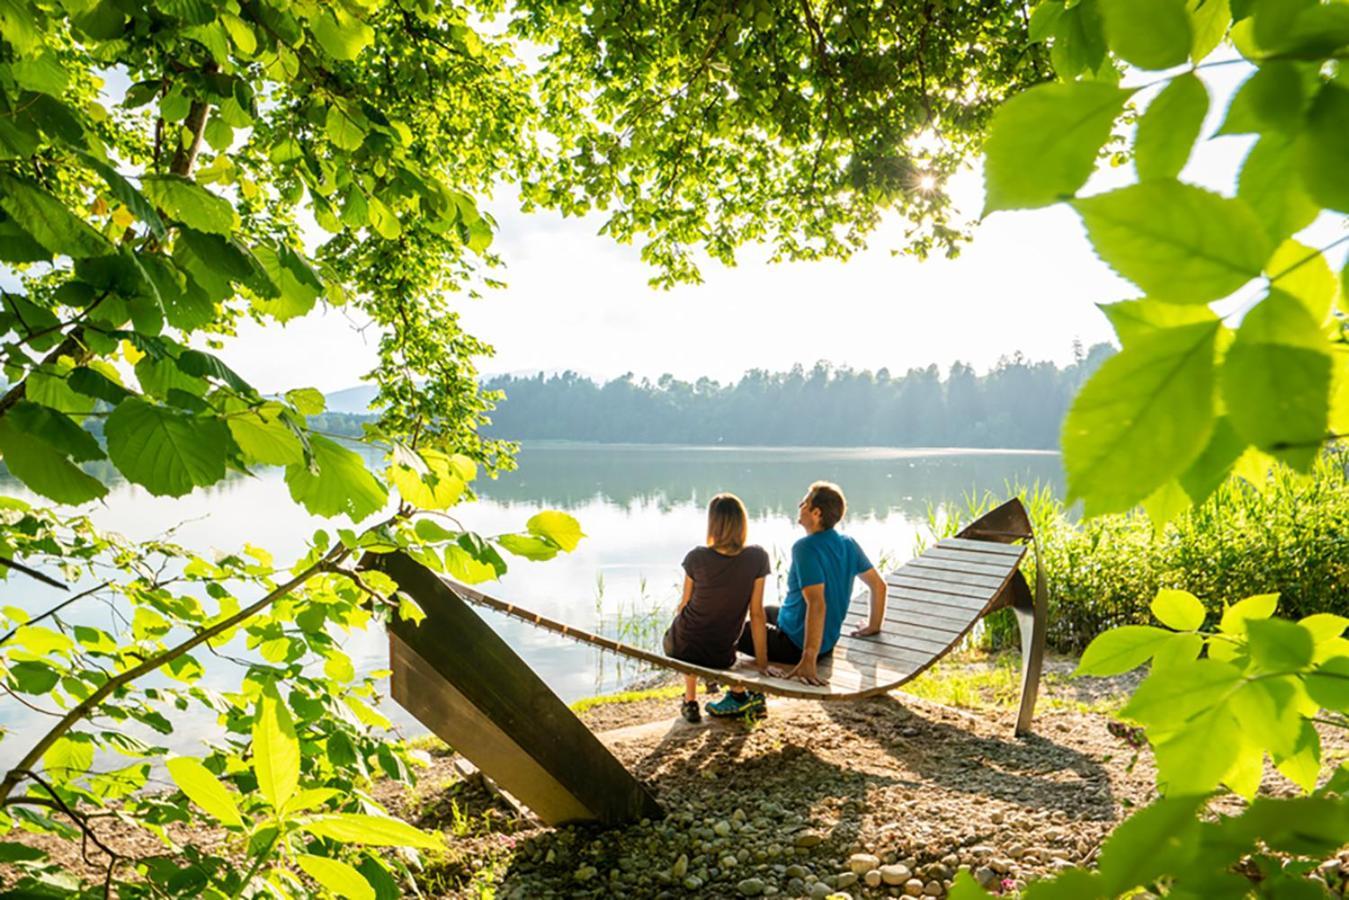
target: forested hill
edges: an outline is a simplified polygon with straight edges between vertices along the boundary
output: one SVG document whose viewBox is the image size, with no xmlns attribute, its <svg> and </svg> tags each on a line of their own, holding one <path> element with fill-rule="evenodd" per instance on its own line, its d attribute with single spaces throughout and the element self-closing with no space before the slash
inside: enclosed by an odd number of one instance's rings
<svg viewBox="0 0 1349 900">
<path fill-rule="evenodd" d="M 1103 343 L 1076 353 L 1076 361 L 1062 369 L 1051 362 L 1030 362 L 1020 352 L 1004 358 L 987 374 L 979 375 L 968 364 L 954 363 L 944 378 L 936 365 L 897 375 L 884 368 L 877 372 L 834 367 L 825 362 L 780 373 L 752 370 L 732 385 L 703 378 L 692 384 L 666 375 L 654 382 L 627 375 L 602 384 L 572 373 L 527 377 L 503 376 L 488 380 L 486 387 L 505 392 L 488 432 L 494 436 L 528 440 L 555 439 L 610 442 L 770 445 L 1005 447 L 1057 449 L 1061 422 L 1078 387 L 1115 349 Z"/>
</svg>

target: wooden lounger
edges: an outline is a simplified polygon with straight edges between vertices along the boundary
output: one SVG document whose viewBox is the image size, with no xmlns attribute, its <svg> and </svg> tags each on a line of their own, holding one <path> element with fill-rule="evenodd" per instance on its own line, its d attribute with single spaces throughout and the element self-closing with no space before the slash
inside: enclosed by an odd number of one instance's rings
<svg viewBox="0 0 1349 900">
<path fill-rule="evenodd" d="M 424 724 L 550 823 L 584 820 L 612 822 L 658 814 L 656 802 L 525 663 L 464 601 L 483 605 L 540 627 L 656 666 L 766 693 L 826 701 L 846 701 L 882 694 L 912 680 L 958 646 L 981 617 L 1010 606 L 1017 616 L 1022 646 L 1022 690 L 1015 732 L 1021 736 L 1030 730 L 1044 652 L 1046 607 L 1045 588 L 1038 552 L 1034 593 L 1018 568 L 1028 547 L 1014 541 L 1035 541 L 1023 504 L 1014 498 L 886 576 L 887 605 L 882 633 L 860 639 L 846 633 L 868 620 L 869 591 L 854 597 L 843 637 L 818 669 L 829 682 L 821 687 L 762 675 L 751 668 L 720 670 L 693 665 L 552 620 L 443 577 L 401 554 L 370 555 L 365 563 L 388 573 L 428 614 L 420 625 L 398 620 L 389 623 L 393 697 Z"/>
</svg>

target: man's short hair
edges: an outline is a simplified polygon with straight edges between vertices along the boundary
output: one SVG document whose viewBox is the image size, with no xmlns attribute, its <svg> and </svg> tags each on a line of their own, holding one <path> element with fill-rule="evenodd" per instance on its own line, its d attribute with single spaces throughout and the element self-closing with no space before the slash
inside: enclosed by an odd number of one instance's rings
<svg viewBox="0 0 1349 900">
<path fill-rule="evenodd" d="M 832 482 L 818 481 L 811 484 L 807 497 L 807 509 L 819 509 L 821 516 L 821 524 L 823 528 L 832 528 L 842 519 L 846 511 L 846 500 L 840 487 Z"/>
</svg>

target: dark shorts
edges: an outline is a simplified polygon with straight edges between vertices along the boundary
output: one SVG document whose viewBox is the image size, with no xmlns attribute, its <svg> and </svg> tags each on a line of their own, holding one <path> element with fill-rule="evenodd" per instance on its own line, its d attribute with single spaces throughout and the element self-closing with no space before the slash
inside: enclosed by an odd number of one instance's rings
<svg viewBox="0 0 1349 900">
<path fill-rule="evenodd" d="M 698 652 L 697 648 L 679 646 L 675 638 L 673 625 L 668 628 L 663 637 L 663 651 L 668 657 L 708 668 L 721 669 L 730 669 L 735 663 L 734 651 L 729 659 L 712 659 L 704 653 Z"/>
<path fill-rule="evenodd" d="M 802 650 L 777 624 L 780 607 L 775 605 L 769 605 L 765 607 L 766 622 L 766 640 L 768 660 L 773 663 L 794 665 L 801 660 Z M 750 626 L 746 624 L 743 629 L 737 645 L 737 650 L 753 658 L 755 652 Z"/>
</svg>

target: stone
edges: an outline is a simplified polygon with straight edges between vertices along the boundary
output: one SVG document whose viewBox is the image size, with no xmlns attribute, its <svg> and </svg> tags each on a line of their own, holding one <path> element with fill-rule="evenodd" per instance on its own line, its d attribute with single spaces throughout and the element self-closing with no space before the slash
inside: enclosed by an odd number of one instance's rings
<svg viewBox="0 0 1349 900">
<path fill-rule="evenodd" d="M 805 894 L 807 890 L 807 886 L 801 878 L 797 877 L 793 877 L 788 882 L 786 887 L 789 894 L 793 896 L 798 897 Z"/>
<path fill-rule="evenodd" d="M 998 881 L 996 872 L 991 868 L 987 866 L 981 866 L 973 872 L 974 879 L 982 886 L 986 888 L 991 886 Z"/>
<path fill-rule="evenodd" d="M 890 885 L 903 885 L 911 876 L 911 871 L 905 866 L 901 864 L 892 864 L 879 867 L 880 876 L 884 883 Z"/>
<path fill-rule="evenodd" d="M 703 885 L 703 880 L 696 876 L 688 876 L 683 882 L 684 889 L 691 891 L 698 891 Z"/>
<path fill-rule="evenodd" d="M 996 851 L 992 846 L 986 845 L 977 845 L 970 848 L 968 852 L 975 857 L 985 857 L 993 855 Z"/>
<path fill-rule="evenodd" d="M 822 882 L 817 882 L 809 887 L 809 897 L 813 900 L 824 900 L 830 896 L 832 889 L 826 884 Z"/>
<path fill-rule="evenodd" d="M 763 880 L 756 877 L 751 877 L 740 881 L 737 885 L 737 889 L 742 896 L 751 897 L 756 897 L 763 894 L 765 886 Z"/>
<path fill-rule="evenodd" d="M 923 895 L 933 897 L 940 897 L 944 893 L 944 889 L 940 881 L 933 880 L 926 883 L 923 888 Z"/>
<path fill-rule="evenodd" d="M 584 883 L 595 877 L 598 871 L 594 866 L 584 865 L 573 872 L 573 877 L 576 881 Z"/>
<path fill-rule="evenodd" d="M 864 883 L 869 887 L 879 887 L 882 883 L 882 875 L 879 868 L 865 873 L 863 877 Z"/>
<path fill-rule="evenodd" d="M 716 822 L 712 829 L 715 835 L 719 837 L 728 837 L 731 833 L 731 827 L 729 823 L 723 820 Z"/>
<path fill-rule="evenodd" d="M 952 853 L 943 857 L 941 861 L 942 864 L 948 867 L 948 869 L 953 869 L 959 865 L 959 858 L 956 854 Z"/>
<path fill-rule="evenodd" d="M 999 874 L 1005 874 L 1009 872 L 1013 865 L 1012 861 L 1004 858 L 993 858 L 988 862 L 988 866 L 995 872 Z"/>
<path fill-rule="evenodd" d="M 786 877 L 793 878 L 803 879 L 808 874 L 808 870 L 802 866 L 793 864 L 786 867 L 785 871 Z"/>
<path fill-rule="evenodd" d="M 837 889 L 844 889 L 852 886 L 858 881 L 859 875 L 854 871 L 847 871 L 836 876 L 834 886 Z"/>
<path fill-rule="evenodd" d="M 676 879 L 681 879 L 686 876 L 688 868 L 688 859 L 687 855 L 681 854 L 671 868 L 671 875 Z"/>
<path fill-rule="evenodd" d="M 861 875 L 871 870 L 879 868 L 880 864 L 879 858 L 873 854 L 865 853 L 856 853 L 849 858 L 848 865 L 852 872 Z"/>
<path fill-rule="evenodd" d="M 1002 824 L 1005 818 L 1003 813 L 995 810 L 990 814 L 989 819 L 992 824 Z"/>
<path fill-rule="evenodd" d="M 912 878 L 905 882 L 904 887 L 905 894 L 916 897 L 922 895 L 924 890 L 924 883 L 917 878 Z"/>
<path fill-rule="evenodd" d="M 797 848 L 812 848 L 819 845 L 824 841 L 824 837 L 817 832 L 809 831 L 804 831 L 797 834 L 794 840 L 794 846 Z"/>
</svg>

